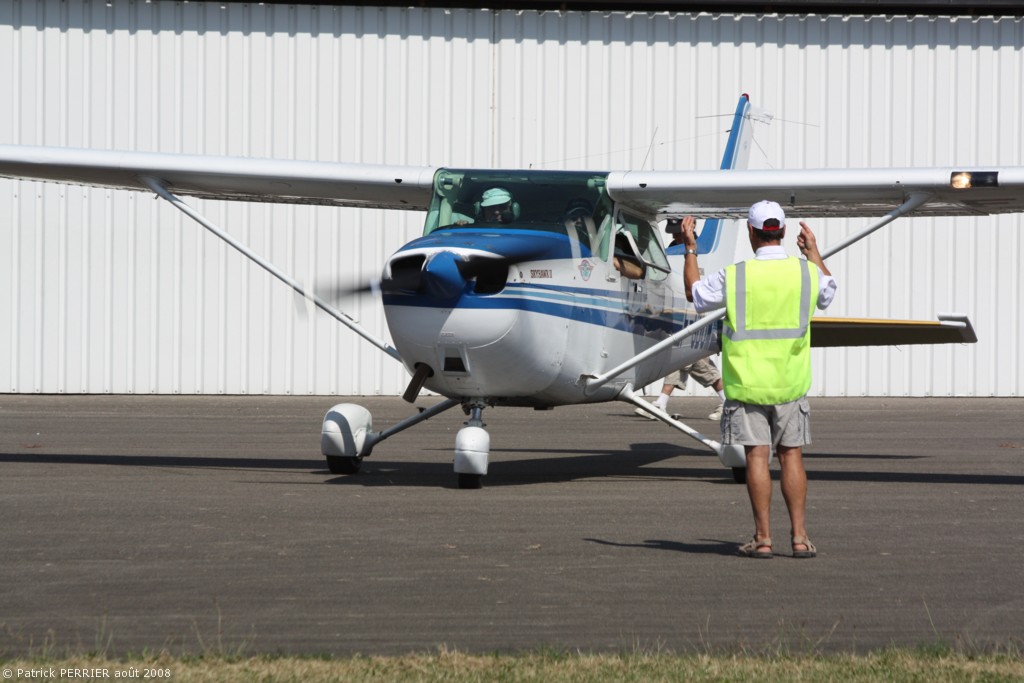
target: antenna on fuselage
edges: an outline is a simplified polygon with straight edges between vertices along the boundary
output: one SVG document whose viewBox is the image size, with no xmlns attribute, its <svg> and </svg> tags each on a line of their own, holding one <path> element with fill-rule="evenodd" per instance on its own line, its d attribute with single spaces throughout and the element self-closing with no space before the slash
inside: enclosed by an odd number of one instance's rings
<svg viewBox="0 0 1024 683">
<path fill-rule="evenodd" d="M 652 138 L 648 148 L 645 156 L 640 166 L 641 171 L 645 169 L 647 161 L 648 161 L 651 155 L 652 150 L 656 140 L 656 136 L 658 131 L 658 127 L 656 126 L 652 135 Z"/>
</svg>

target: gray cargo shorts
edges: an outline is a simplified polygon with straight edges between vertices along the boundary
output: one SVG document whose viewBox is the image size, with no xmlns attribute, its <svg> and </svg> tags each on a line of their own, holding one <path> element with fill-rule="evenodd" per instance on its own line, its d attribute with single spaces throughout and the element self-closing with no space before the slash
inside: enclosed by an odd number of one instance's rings
<svg viewBox="0 0 1024 683">
<path fill-rule="evenodd" d="M 725 400 L 721 421 L 722 441 L 724 445 L 741 445 L 746 446 L 771 445 L 776 448 L 780 445 L 787 448 L 804 446 L 811 443 L 809 416 L 810 411 L 808 399 L 804 396 L 794 401 L 782 404 L 768 405 L 751 404 L 733 400 Z"/>
</svg>

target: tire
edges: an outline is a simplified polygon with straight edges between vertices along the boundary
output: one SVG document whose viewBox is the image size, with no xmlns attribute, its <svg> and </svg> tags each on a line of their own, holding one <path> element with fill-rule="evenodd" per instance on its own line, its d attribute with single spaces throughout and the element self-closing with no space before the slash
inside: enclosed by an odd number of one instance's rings
<svg viewBox="0 0 1024 683">
<path fill-rule="evenodd" d="M 482 475 L 466 473 L 458 473 L 458 485 L 459 489 L 478 489 L 482 488 Z"/>
<path fill-rule="evenodd" d="M 363 458 L 359 457 L 329 456 L 325 456 L 327 461 L 328 467 L 332 474 L 343 475 L 349 475 L 358 473 L 360 469 Z"/>
<path fill-rule="evenodd" d="M 740 484 L 746 484 L 747 478 L 747 469 L 744 467 L 733 467 L 732 472 L 733 478 L 735 483 Z"/>
</svg>

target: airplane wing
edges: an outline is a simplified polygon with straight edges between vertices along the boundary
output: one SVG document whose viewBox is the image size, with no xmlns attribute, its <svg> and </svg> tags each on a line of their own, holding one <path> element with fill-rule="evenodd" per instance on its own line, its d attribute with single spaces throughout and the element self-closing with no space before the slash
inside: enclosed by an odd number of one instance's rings
<svg viewBox="0 0 1024 683">
<path fill-rule="evenodd" d="M 0 145 L 0 177 L 4 177 L 151 192 L 143 178 L 156 178 L 171 193 L 209 199 L 347 206 L 394 209 L 426 210 L 431 199 L 434 167 L 422 167 L 277 160 L 135 152 L 101 151 L 47 147 Z"/>
<path fill-rule="evenodd" d="M 655 171 L 611 172 L 606 184 L 611 197 L 643 215 L 693 215 L 699 218 L 744 218 L 751 204 L 764 198 L 775 200 L 795 216 L 803 218 L 872 216 L 886 213 L 917 192 L 928 195 L 928 200 L 911 213 L 915 215 L 982 215 L 1024 211 L 1024 167 L 946 168 L 765 170 Z M 435 167 L 335 163 L 7 145 L 0 145 L 0 177 L 56 182 L 151 192 L 143 178 L 153 177 L 174 194 L 203 198 L 420 210 L 425 210 L 430 202 Z"/>
<path fill-rule="evenodd" d="M 823 317 L 814 317 L 811 321 L 811 347 L 862 346 L 894 346 L 916 344 L 977 343 L 977 337 L 968 317 L 956 314 L 940 314 L 937 321 L 922 321 L 867 319 L 846 319 Z"/>
<path fill-rule="evenodd" d="M 928 195 L 927 201 L 908 215 L 929 216 L 983 215 L 1024 211 L 1024 167 L 996 167 L 974 168 L 949 167 L 943 168 L 765 170 L 685 171 L 630 171 L 609 173 L 607 187 L 612 198 L 647 216 L 690 215 L 700 218 L 745 218 L 750 205 L 763 199 L 775 200 L 790 214 L 798 218 L 880 216 L 899 206 L 914 194 Z"/>
</svg>

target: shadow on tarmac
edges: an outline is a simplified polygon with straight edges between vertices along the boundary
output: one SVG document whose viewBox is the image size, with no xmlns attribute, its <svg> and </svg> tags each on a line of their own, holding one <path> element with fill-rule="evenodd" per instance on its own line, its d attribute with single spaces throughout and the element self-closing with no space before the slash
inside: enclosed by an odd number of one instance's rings
<svg viewBox="0 0 1024 683">
<path fill-rule="evenodd" d="M 612 477 L 621 477 L 666 480 L 702 480 L 718 484 L 733 484 L 731 472 L 722 467 L 710 452 L 684 448 L 668 443 L 638 443 L 625 450 L 610 450 L 600 453 L 582 449 L 556 449 L 547 451 L 540 456 L 511 460 L 502 459 L 503 455 L 540 453 L 531 449 L 493 449 L 490 472 L 484 479 L 485 487 L 515 486 Z M 322 459 L 264 458 L 235 458 L 175 455 L 114 455 L 92 454 L 75 455 L 30 452 L 0 454 L 0 462 L 81 466 L 104 465 L 127 467 L 151 467 L 238 470 L 276 470 L 307 471 L 316 475 L 330 475 Z M 853 470 L 849 471 L 822 471 L 813 469 L 813 461 L 821 459 L 876 461 L 880 463 L 918 459 L 926 456 L 833 454 L 806 454 L 809 480 L 813 481 L 940 485 L 1024 485 L 1024 476 L 1018 475 Z M 392 486 L 457 488 L 447 449 L 436 449 L 446 460 L 435 462 L 419 462 L 366 459 L 358 475 L 332 476 L 321 483 L 369 487 Z M 707 463 L 707 467 L 653 466 L 676 457 L 697 458 Z M 778 468 L 773 466 L 772 477 L 778 479 Z"/>
<path fill-rule="evenodd" d="M 715 539 L 700 539 L 703 543 L 685 543 L 677 541 L 659 540 L 646 540 L 641 543 L 620 543 L 594 538 L 583 538 L 584 541 L 602 545 L 624 548 L 635 548 L 649 550 L 669 551 L 692 554 L 703 554 L 733 556 L 737 554 L 738 544 L 734 541 L 726 541 Z"/>
</svg>

